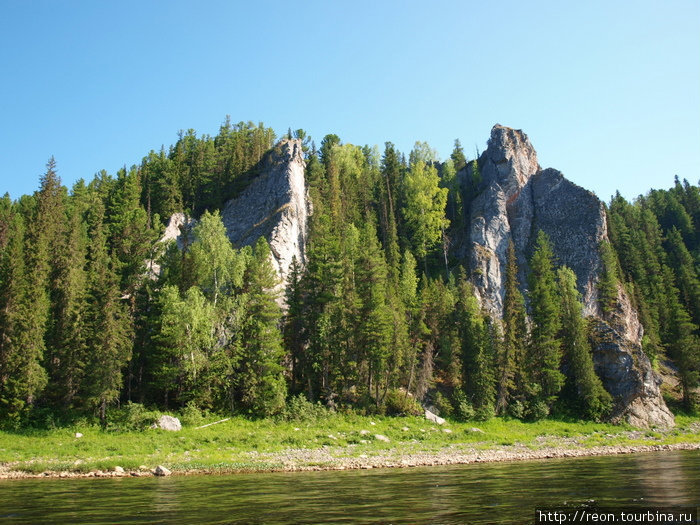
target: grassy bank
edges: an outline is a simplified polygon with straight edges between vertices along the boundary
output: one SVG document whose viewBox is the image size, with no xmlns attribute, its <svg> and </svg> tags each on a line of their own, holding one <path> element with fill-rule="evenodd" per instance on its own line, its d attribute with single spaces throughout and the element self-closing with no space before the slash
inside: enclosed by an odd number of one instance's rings
<svg viewBox="0 0 700 525">
<path fill-rule="evenodd" d="M 685 444 L 700 448 L 700 418 L 678 416 L 676 428 L 668 430 L 636 430 L 628 427 L 596 423 L 547 420 L 529 423 L 498 418 L 481 423 L 448 421 L 442 426 L 417 417 L 369 417 L 350 414 L 333 414 L 313 422 L 262 420 L 253 421 L 240 417 L 204 429 L 186 425 L 179 433 L 152 429 L 136 431 L 105 431 L 98 427 L 81 425 L 48 430 L 0 431 L 0 477 L 14 477 L 23 474 L 108 472 L 119 466 L 128 472 L 148 474 L 149 469 L 161 464 L 178 473 L 198 471 L 217 472 L 292 470 L 434 464 L 576 455 L 625 452 Z"/>
</svg>

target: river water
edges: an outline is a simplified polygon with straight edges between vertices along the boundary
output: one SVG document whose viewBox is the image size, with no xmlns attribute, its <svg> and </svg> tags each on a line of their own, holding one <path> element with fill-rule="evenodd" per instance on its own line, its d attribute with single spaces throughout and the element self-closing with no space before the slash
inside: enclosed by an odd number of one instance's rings
<svg viewBox="0 0 700 525">
<path fill-rule="evenodd" d="M 604 506 L 700 506 L 700 451 L 677 451 L 603 457 L 402 469 L 148 478 L 0 480 L 0 523 L 38 523 L 143 524 L 250 523 L 271 524 L 294 523 L 376 523 L 415 524 L 429 523 L 462 524 L 498 523 L 511 524 L 534 523 L 535 507 L 578 506 L 588 504 Z"/>
</svg>

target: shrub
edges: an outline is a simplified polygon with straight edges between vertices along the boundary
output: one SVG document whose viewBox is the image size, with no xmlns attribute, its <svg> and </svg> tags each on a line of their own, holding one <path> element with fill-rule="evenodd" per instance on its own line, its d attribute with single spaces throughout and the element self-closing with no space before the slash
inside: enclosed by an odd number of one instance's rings
<svg viewBox="0 0 700 525">
<path fill-rule="evenodd" d="M 310 402 L 304 394 L 299 394 L 289 399 L 281 414 L 281 418 L 287 421 L 309 421 L 311 422 L 326 418 L 329 414 L 329 410 L 322 406 L 320 402 L 314 403 Z"/>
<path fill-rule="evenodd" d="M 529 404 L 526 410 L 526 418 L 532 421 L 537 421 L 546 418 L 549 413 L 549 407 L 544 401 L 540 400 L 532 400 Z"/>
<path fill-rule="evenodd" d="M 155 422 L 161 414 L 157 411 L 151 411 L 145 408 L 143 404 L 128 402 L 120 408 L 111 410 L 107 412 L 107 429 L 115 431 L 142 430 L 147 428 Z"/>
<path fill-rule="evenodd" d="M 455 418 L 461 421 L 467 421 L 473 419 L 475 416 L 475 412 L 473 407 L 462 390 L 456 390 L 453 397 L 453 405 Z"/>
<path fill-rule="evenodd" d="M 525 407 L 521 400 L 515 400 L 509 404 L 508 409 L 508 414 L 512 417 L 518 419 L 523 419 L 525 416 Z"/>
<path fill-rule="evenodd" d="M 473 418 L 479 421 L 487 421 L 495 416 L 495 410 L 493 404 L 487 403 L 475 409 L 475 414 Z"/>
<path fill-rule="evenodd" d="M 190 401 L 180 412 L 180 418 L 182 425 L 189 426 L 198 426 L 202 424 L 204 419 L 202 412 L 196 405 L 195 403 Z"/>
<path fill-rule="evenodd" d="M 443 395 L 440 391 L 437 391 L 434 396 L 434 406 L 438 411 L 440 416 L 446 418 L 452 416 L 453 408 L 451 403 L 447 397 Z"/>
<path fill-rule="evenodd" d="M 417 416 L 422 414 L 423 412 L 422 408 L 415 398 L 404 391 L 395 389 L 388 392 L 385 401 L 385 406 L 386 414 L 392 416 L 404 415 L 407 416 Z"/>
</svg>

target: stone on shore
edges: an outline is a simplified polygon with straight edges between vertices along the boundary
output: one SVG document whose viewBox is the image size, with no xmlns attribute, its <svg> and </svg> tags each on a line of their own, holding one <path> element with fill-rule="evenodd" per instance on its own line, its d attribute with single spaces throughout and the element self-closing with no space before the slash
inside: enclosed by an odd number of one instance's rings
<svg viewBox="0 0 700 525">
<path fill-rule="evenodd" d="M 171 471 L 165 467 L 161 465 L 158 465 L 154 470 L 153 472 L 155 476 L 167 476 L 171 475 Z"/>
<path fill-rule="evenodd" d="M 155 423 L 156 427 L 163 430 L 172 431 L 180 431 L 182 428 L 181 424 L 178 418 L 172 416 L 166 415 L 162 415 Z"/>
<path fill-rule="evenodd" d="M 442 418 L 435 414 L 429 410 L 425 409 L 425 418 L 430 421 L 434 422 L 440 425 L 444 424 L 446 420 Z"/>
</svg>

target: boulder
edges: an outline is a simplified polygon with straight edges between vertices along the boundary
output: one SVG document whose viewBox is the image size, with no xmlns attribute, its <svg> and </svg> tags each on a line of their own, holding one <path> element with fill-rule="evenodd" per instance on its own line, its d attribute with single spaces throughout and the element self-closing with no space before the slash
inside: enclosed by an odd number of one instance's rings
<svg viewBox="0 0 700 525">
<path fill-rule="evenodd" d="M 171 471 L 165 467 L 161 465 L 159 465 L 153 470 L 153 474 L 156 476 L 160 476 L 162 477 L 171 475 Z"/>
<path fill-rule="evenodd" d="M 384 442 L 390 442 L 390 440 L 387 436 L 380 434 L 375 434 L 374 437 L 376 440 Z"/>
<path fill-rule="evenodd" d="M 178 418 L 172 416 L 166 415 L 162 415 L 155 423 L 156 427 L 163 430 L 172 431 L 180 431 L 182 428 L 181 424 Z"/>
<path fill-rule="evenodd" d="M 425 418 L 430 421 L 438 424 L 441 425 L 445 423 L 445 419 L 442 418 L 435 414 L 429 410 L 425 409 Z"/>
</svg>

